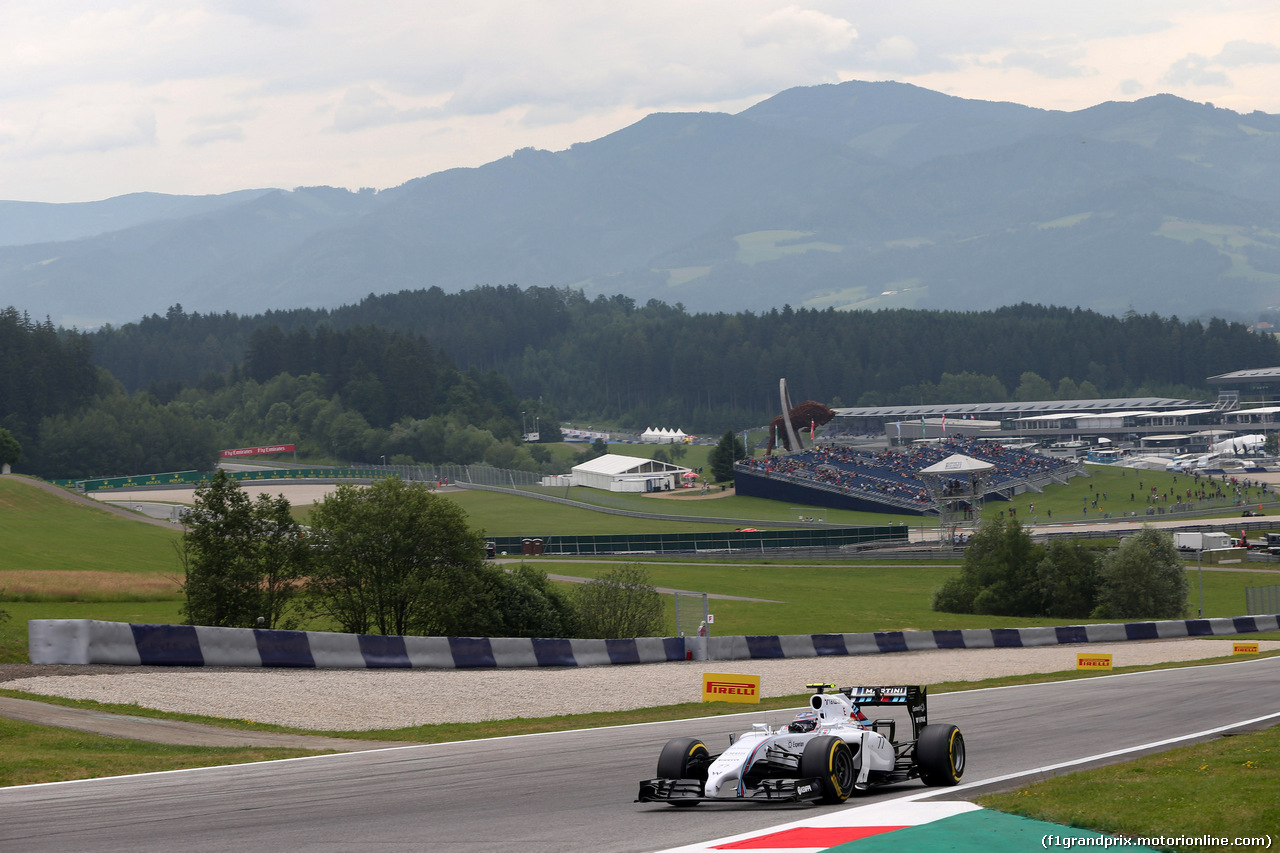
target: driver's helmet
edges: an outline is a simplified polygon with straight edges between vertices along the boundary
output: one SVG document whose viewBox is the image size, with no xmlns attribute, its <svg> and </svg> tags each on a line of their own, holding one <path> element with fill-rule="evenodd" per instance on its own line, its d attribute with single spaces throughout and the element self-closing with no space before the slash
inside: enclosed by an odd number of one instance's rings
<svg viewBox="0 0 1280 853">
<path fill-rule="evenodd" d="M 814 731 L 818 724 L 819 718 L 817 713 L 811 710 L 799 711 L 788 727 L 788 733 L 806 733 Z"/>
</svg>

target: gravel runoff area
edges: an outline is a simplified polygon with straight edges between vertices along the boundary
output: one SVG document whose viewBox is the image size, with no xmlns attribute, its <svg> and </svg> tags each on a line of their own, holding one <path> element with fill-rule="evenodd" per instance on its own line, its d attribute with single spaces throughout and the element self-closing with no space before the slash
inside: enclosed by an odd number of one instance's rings
<svg viewBox="0 0 1280 853">
<path fill-rule="evenodd" d="M 351 731 L 630 709 L 699 701 L 703 672 L 759 674 L 764 697 L 802 694 L 805 683 L 822 680 L 844 686 L 854 684 L 932 684 L 948 681 L 972 681 L 1001 676 L 1074 670 L 1077 652 L 1112 653 L 1116 667 L 1231 656 L 1232 639 L 1186 639 L 1049 647 L 927 651 L 874 655 L 780 660 L 685 662 L 610 667 L 442 670 L 303 670 L 299 669 L 104 667 L 101 674 L 83 674 L 92 667 L 67 667 L 67 674 L 20 677 L 3 681 L 3 687 L 35 694 L 139 705 L 165 711 L 248 720 L 316 731 Z M 1280 641 L 1261 641 L 1260 651 L 1280 650 Z M 59 671 L 57 667 L 40 667 L 41 672 Z"/>
</svg>

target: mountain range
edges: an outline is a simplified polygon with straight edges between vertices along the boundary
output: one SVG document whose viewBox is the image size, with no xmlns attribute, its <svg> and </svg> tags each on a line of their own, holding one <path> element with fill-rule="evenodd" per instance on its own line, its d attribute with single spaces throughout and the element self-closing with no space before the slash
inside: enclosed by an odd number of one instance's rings
<svg viewBox="0 0 1280 853">
<path fill-rule="evenodd" d="M 478 168 L 446 170 L 378 192 L 330 188 L 256 189 L 202 198 L 141 193 L 81 205 L 0 202 L 0 303 L 82 329 L 129 322 L 179 303 L 188 311 L 249 313 L 297 307 L 335 307 L 371 294 L 438 287 L 450 293 L 484 284 L 573 287 L 593 296 L 623 294 L 642 303 L 654 299 L 698 312 L 763 311 L 786 305 L 843 310 L 892 307 L 986 309 L 1025 301 L 1104 311 L 1253 319 L 1280 306 L 1280 115 L 1243 114 L 1166 95 L 1066 112 L 959 98 L 901 83 L 851 82 L 787 90 L 740 113 L 659 113 L 597 140 L 556 152 L 526 149 Z"/>
</svg>

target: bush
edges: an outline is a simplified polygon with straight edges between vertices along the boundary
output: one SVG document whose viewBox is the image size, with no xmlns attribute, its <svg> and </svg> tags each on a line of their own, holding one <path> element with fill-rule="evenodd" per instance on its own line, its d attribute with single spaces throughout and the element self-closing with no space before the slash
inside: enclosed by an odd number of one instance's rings
<svg viewBox="0 0 1280 853">
<path fill-rule="evenodd" d="M 1033 543 L 1016 518 L 993 518 L 983 523 L 966 548 L 960 575 L 949 579 L 934 593 L 933 610 L 948 612 L 1008 616 L 1040 616 L 1041 598 L 1035 569 L 1045 556 L 1045 549 Z"/>
<path fill-rule="evenodd" d="M 1037 580 L 1041 596 L 1041 612 L 1037 614 L 1055 618 L 1088 618 L 1095 609 L 1101 580 L 1098 557 L 1093 550 L 1077 544 L 1055 541 L 1048 546 L 1045 556 L 1036 567 Z"/>
<path fill-rule="evenodd" d="M 1188 585 L 1185 568 L 1170 533 L 1145 526 L 1142 531 L 1128 538 L 1114 551 L 1107 554 L 1101 562 L 1098 602 L 1093 614 L 1097 618 L 1116 619 L 1130 618 L 1153 619 L 1181 619 L 1185 613 Z"/>
<path fill-rule="evenodd" d="M 486 566 L 480 572 L 480 593 L 474 621 L 466 630 L 469 635 L 496 637 L 534 637 L 559 638 L 576 636 L 579 619 L 572 603 L 549 582 L 545 573 L 531 566 L 523 564 L 511 570 Z"/>
<path fill-rule="evenodd" d="M 618 639 L 663 635 L 665 626 L 663 607 L 661 598 L 649 580 L 647 570 L 636 564 L 625 564 L 576 588 L 575 599 L 580 620 L 579 635 L 587 638 Z"/>
</svg>

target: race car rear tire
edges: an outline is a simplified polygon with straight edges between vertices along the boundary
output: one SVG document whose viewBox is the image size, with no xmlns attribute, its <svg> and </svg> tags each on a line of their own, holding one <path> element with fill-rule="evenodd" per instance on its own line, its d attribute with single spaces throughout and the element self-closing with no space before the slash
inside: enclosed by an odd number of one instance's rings
<svg viewBox="0 0 1280 853">
<path fill-rule="evenodd" d="M 696 779 L 705 786 L 711 761 L 709 750 L 699 739 L 686 737 L 671 739 L 664 747 L 660 755 L 657 766 L 657 777 L 667 779 Z M 681 802 L 677 800 L 670 800 L 671 805 L 684 806 L 697 805 L 697 802 Z"/>
<path fill-rule="evenodd" d="M 837 804 L 845 802 L 854 790 L 857 774 L 852 751 L 841 738 L 833 736 L 822 736 L 812 739 L 806 744 L 799 763 L 799 775 L 804 778 L 819 777 L 822 793 L 821 802 L 828 804 Z"/>
<path fill-rule="evenodd" d="M 916 758 L 922 780 L 928 786 L 952 786 L 958 784 L 963 775 L 966 760 L 964 739 L 956 725 L 927 725 L 921 730 L 916 746 Z"/>
</svg>

